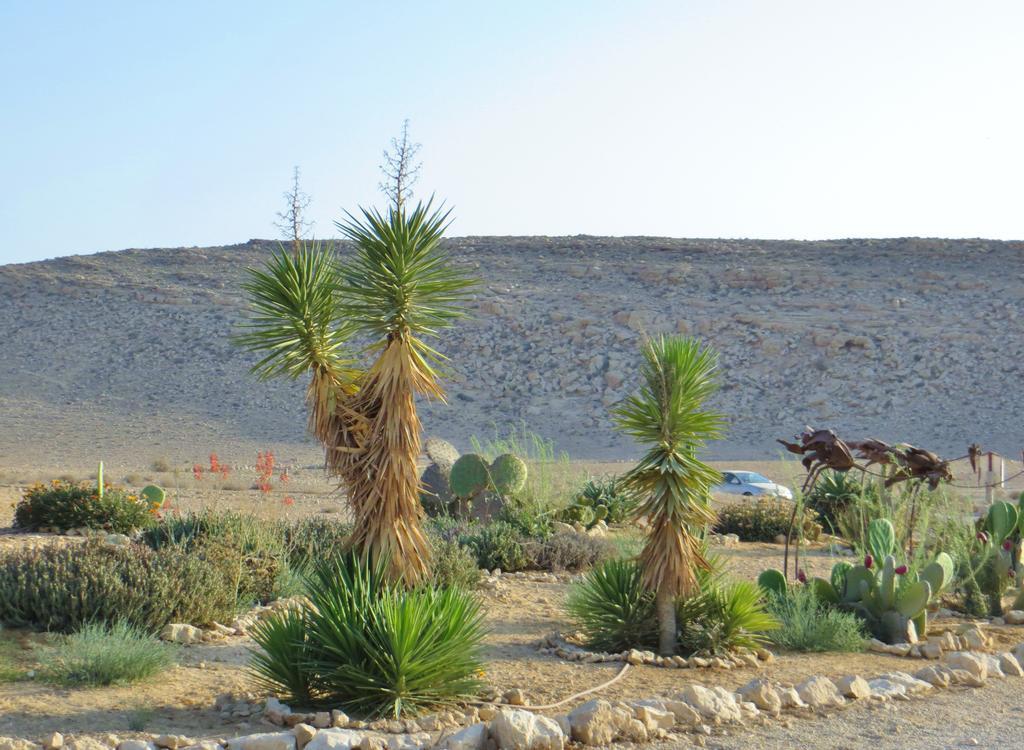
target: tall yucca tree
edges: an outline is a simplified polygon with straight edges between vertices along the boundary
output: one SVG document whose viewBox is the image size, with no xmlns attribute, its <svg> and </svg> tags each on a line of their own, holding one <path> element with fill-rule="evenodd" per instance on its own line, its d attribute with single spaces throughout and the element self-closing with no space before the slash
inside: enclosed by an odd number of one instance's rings
<svg viewBox="0 0 1024 750">
<path fill-rule="evenodd" d="M 416 395 L 444 400 L 438 369 L 444 358 L 425 342 L 462 315 L 461 304 L 473 282 L 451 264 L 439 245 L 448 223 L 449 211 L 435 210 L 429 201 L 408 213 L 404 207 L 390 209 L 386 216 L 375 210 L 362 210 L 359 218 L 350 215 L 336 226 L 356 247 L 355 255 L 341 273 L 339 311 L 358 333 L 372 340 L 367 350 L 376 357 L 361 382 L 355 411 L 367 419 L 365 438 L 348 482 L 349 498 L 356 518 L 351 546 L 365 555 L 382 555 L 390 559 L 391 573 L 414 585 L 428 572 L 429 546 L 422 531 L 417 460 L 420 453 L 420 424 L 415 403 Z"/>
<path fill-rule="evenodd" d="M 351 215 L 337 227 L 356 245 L 354 255 L 343 263 L 328 246 L 301 246 L 293 257 L 281 249 L 262 270 L 252 270 L 245 288 L 253 310 L 239 343 L 263 357 L 253 368 L 260 378 L 311 375 L 307 393 L 310 432 L 324 445 L 327 471 L 342 481 L 356 520 L 350 546 L 368 559 L 389 560 L 389 575 L 414 586 L 428 570 L 429 548 L 421 528 L 417 460 L 420 450 L 420 426 L 414 398 L 418 395 L 444 399 L 437 369 L 444 358 L 425 342 L 462 314 L 460 306 L 472 282 L 455 269 L 439 246 L 450 214 L 427 203 L 407 212 L 405 208 L 382 213 L 363 210 L 359 219 Z M 354 337 L 370 339 L 365 351 L 373 360 L 366 370 L 356 366 L 351 342 Z"/>
<path fill-rule="evenodd" d="M 662 655 L 674 654 L 677 642 L 676 603 L 679 597 L 689 597 L 699 593 L 698 569 L 710 570 L 702 551 L 702 530 L 716 518 L 710 506 L 710 487 L 721 480 L 719 473 L 698 458 L 698 451 L 723 433 L 724 417 L 705 408 L 705 402 L 716 389 L 717 355 L 694 339 L 679 337 L 661 337 L 644 343 L 641 388 L 612 411 L 618 429 L 649 448 L 638 464 L 625 475 L 623 483 L 639 497 L 636 515 L 648 519 L 649 535 L 639 558 L 645 585 L 655 592 L 659 631 L 659 649 Z"/>
</svg>

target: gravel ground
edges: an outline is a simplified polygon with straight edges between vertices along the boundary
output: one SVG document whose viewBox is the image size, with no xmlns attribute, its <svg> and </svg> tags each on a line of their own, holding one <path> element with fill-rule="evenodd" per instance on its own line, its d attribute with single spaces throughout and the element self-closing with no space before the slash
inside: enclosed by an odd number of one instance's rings
<svg viewBox="0 0 1024 750">
<path fill-rule="evenodd" d="M 833 750 L 889 750 L 933 750 L 972 747 L 987 748 L 1019 747 L 1024 738 L 1024 709 L 1019 678 L 992 682 L 982 689 L 954 688 L 906 702 L 883 704 L 860 704 L 830 715 L 785 719 L 759 727 L 726 730 L 730 733 L 707 738 L 706 747 L 722 750 L 780 750 L 819 748 Z M 660 744 L 660 750 L 681 745 L 677 742 Z"/>
</svg>

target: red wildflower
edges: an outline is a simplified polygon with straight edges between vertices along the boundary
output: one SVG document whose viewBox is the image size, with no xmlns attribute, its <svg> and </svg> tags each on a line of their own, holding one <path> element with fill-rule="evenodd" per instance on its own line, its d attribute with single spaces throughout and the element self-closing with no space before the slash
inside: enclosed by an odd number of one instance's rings
<svg viewBox="0 0 1024 750">
<path fill-rule="evenodd" d="M 294 498 L 291 496 L 287 496 L 282 501 L 283 505 L 287 506 L 291 506 L 294 505 Z"/>
<path fill-rule="evenodd" d="M 198 464 L 194 464 L 193 469 L 193 473 L 194 477 L 197 481 L 202 479 L 203 473 L 203 467 Z"/>
</svg>

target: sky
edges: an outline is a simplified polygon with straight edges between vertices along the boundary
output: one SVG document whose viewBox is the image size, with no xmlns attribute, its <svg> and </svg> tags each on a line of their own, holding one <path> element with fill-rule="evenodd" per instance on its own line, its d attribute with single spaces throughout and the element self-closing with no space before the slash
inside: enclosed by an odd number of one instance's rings
<svg viewBox="0 0 1024 750">
<path fill-rule="evenodd" d="M 328 237 L 345 210 L 385 203 L 379 191 L 381 153 L 407 117 L 423 163 L 416 196 L 436 195 L 454 209 L 453 235 L 651 235 L 685 237 L 819 238 L 916 236 L 1024 238 L 1021 182 L 1024 177 L 1024 3 L 1016 1 L 831 0 L 520 0 L 516 2 L 150 2 L 0 0 L 0 264 L 125 248 L 217 245 L 278 236 L 274 222 L 295 165 L 300 167 L 316 236 Z"/>
</svg>

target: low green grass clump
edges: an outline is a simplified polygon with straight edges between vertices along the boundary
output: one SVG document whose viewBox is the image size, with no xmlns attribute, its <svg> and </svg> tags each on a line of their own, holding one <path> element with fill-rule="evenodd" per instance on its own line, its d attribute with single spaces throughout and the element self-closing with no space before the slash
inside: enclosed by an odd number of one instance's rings
<svg viewBox="0 0 1024 750">
<path fill-rule="evenodd" d="M 118 622 L 112 625 L 97 623 L 87 624 L 75 633 L 63 637 L 54 650 L 43 673 L 45 679 L 62 685 L 91 687 L 130 683 L 146 679 L 170 668 L 175 664 L 175 646 L 161 641 L 151 634 L 123 622 Z"/>
<path fill-rule="evenodd" d="M 792 587 L 785 595 L 773 594 L 769 596 L 768 609 L 780 623 L 780 627 L 768 636 L 774 644 L 786 650 L 805 652 L 858 652 L 864 649 L 866 636 L 863 621 L 853 613 L 842 611 L 819 602 L 811 588 L 803 586 Z"/>
</svg>

